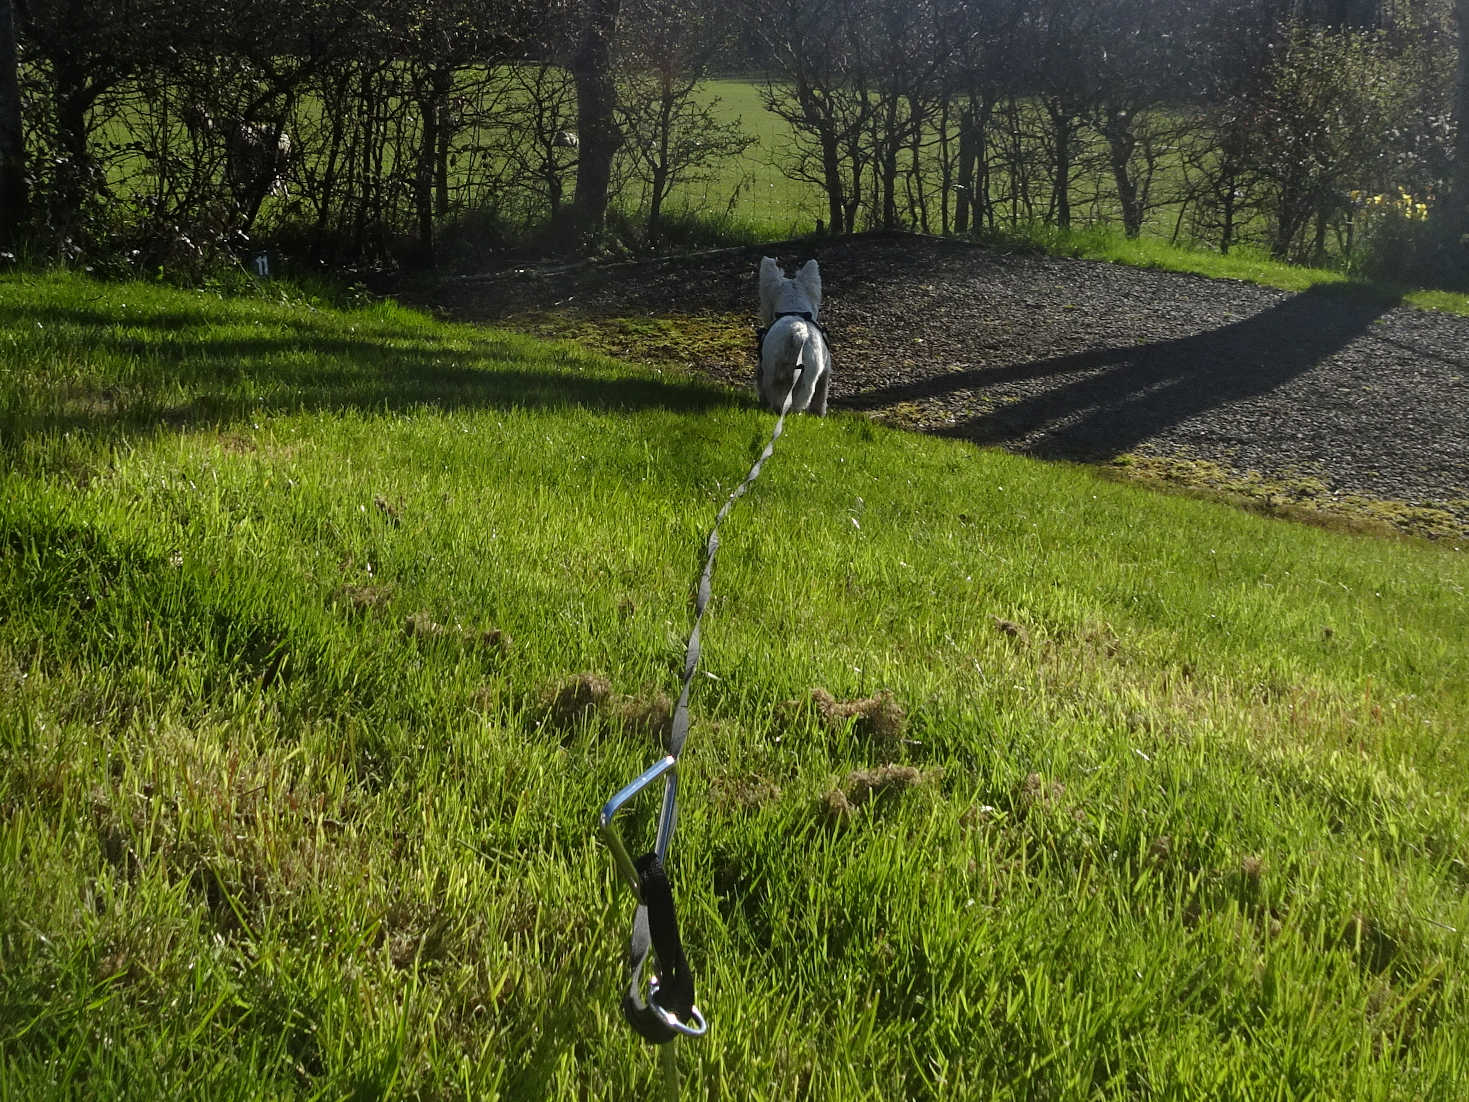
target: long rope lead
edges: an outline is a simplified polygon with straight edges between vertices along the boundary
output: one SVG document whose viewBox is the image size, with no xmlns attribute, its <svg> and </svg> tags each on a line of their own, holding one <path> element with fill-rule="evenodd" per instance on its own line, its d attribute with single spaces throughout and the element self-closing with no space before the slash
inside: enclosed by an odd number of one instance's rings
<svg viewBox="0 0 1469 1102">
<path fill-rule="evenodd" d="M 623 1015 L 635 1032 L 651 1043 L 664 1046 L 679 1036 L 703 1036 L 709 1027 L 695 1004 L 693 975 L 679 937 L 675 901 L 665 865 L 677 817 L 677 766 L 689 732 L 689 699 L 701 652 L 701 623 L 712 596 L 712 579 L 720 543 L 719 529 L 737 501 L 758 478 L 765 462 L 772 457 L 804 368 L 798 367 L 782 405 L 770 438 L 742 481 L 735 487 L 717 513 L 704 546 L 704 560 L 697 587 L 693 620 L 685 652 L 680 692 L 672 717 L 665 755 L 607 801 L 599 816 L 599 831 L 611 850 L 617 869 L 637 899 L 627 959 L 627 988 L 622 1001 Z M 614 821 L 618 810 L 661 777 L 664 787 L 654 849 L 633 861 Z M 666 1049 L 664 1063 L 670 1094 L 677 1094 L 677 1069 Z M 654 958 L 654 973 L 647 981 L 644 995 L 644 975 L 650 955 Z"/>
</svg>

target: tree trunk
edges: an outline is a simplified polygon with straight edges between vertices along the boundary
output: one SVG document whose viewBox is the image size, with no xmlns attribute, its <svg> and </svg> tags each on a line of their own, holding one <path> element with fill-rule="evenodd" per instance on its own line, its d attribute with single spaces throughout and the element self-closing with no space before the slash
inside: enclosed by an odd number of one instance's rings
<svg viewBox="0 0 1469 1102">
<path fill-rule="evenodd" d="M 983 137 L 972 101 L 960 112 L 958 142 L 957 183 L 955 194 L 954 232 L 961 236 L 968 232 L 972 210 L 976 207 L 974 193 L 976 164 L 983 146 Z M 980 216 L 975 209 L 974 219 L 977 225 Z"/>
<path fill-rule="evenodd" d="M 881 208 L 881 225 L 884 230 L 891 231 L 897 227 L 896 185 L 898 173 L 900 135 L 898 123 L 899 99 L 897 92 L 888 91 L 887 95 L 888 101 L 881 120 L 882 132 L 879 145 L 880 153 L 878 157 L 879 179 L 877 190 Z"/>
<path fill-rule="evenodd" d="M 823 170 L 826 186 L 828 206 L 829 230 L 833 235 L 849 231 L 845 218 L 846 198 L 837 138 L 828 124 L 822 128 L 820 137 Z"/>
<path fill-rule="evenodd" d="M 818 98 L 799 73 L 795 83 L 796 98 L 806 121 L 815 132 L 821 152 L 822 173 L 828 208 L 828 229 L 831 234 L 841 234 L 849 229 L 844 222 L 846 198 L 838 140 L 829 107 Z"/>
<path fill-rule="evenodd" d="M 1074 121 L 1069 112 L 1056 104 L 1049 107 L 1053 130 L 1055 168 L 1054 183 L 1054 207 L 1058 227 L 1064 231 L 1071 229 L 1070 185 L 1072 172 L 1072 145 Z"/>
<path fill-rule="evenodd" d="M 1312 251 L 1312 263 L 1319 267 L 1324 266 L 1326 259 L 1326 243 L 1328 232 L 1331 208 L 1327 204 L 1323 203 L 1318 206 L 1316 213 L 1316 223 Z"/>
<path fill-rule="evenodd" d="M 342 150 L 347 141 L 347 111 L 327 109 L 323 113 L 324 118 L 330 119 L 328 150 L 321 167 L 319 182 L 315 189 L 308 185 L 307 194 L 312 196 L 316 205 L 316 214 L 310 255 L 313 262 L 324 263 L 328 256 L 328 229 L 332 216 L 339 171 L 342 167 Z M 346 105 L 351 88 L 351 73 L 332 77 L 327 105 Z M 331 248 L 330 255 L 335 259 L 337 249 Z M 346 172 L 350 181 L 351 173 L 349 164 Z"/>
<path fill-rule="evenodd" d="M 922 113 L 910 98 L 911 128 L 909 147 L 911 156 L 910 177 L 910 191 L 908 197 L 910 226 L 915 218 L 921 231 L 926 234 L 931 232 L 927 196 L 921 159 L 923 128 L 920 117 Z"/>
<path fill-rule="evenodd" d="M 1107 108 L 1104 131 L 1108 143 L 1110 164 L 1122 211 L 1125 236 L 1131 239 L 1139 238 L 1142 226 L 1143 214 L 1137 183 L 1131 171 L 1131 161 L 1136 145 L 1136 140 L 1128 113 L 1118 108 Z"/>
<path fill-rule="evenodd" d="M 414 191 L 418 236 L 418 248 L 423 265 L 430 268 L 435 265 L 435 234 L 434 181 L 438 150 L 442 110 L 442 97 L 431 91 L 420 99 L 420 111 L 422 126 L 414 183 Z"/>
<path fill-rule="evenodd" d="M 954 165 L 949 153 L 950 147 L 949 129 L 951 114 L 951 92 L 946 90 L 941 98 L 938 128 L 940 147 L 939 163 L 940 167 L 940 234 L 947 237 L 952 231 L 952 224 L 950 214 L 950 204 L 954 181 L 953 175 Z"/>
<path fill-rule="evenodd" d="M 436 266 L 436 224 L 447 212 L 447 159 L 450 106 L 449 94 L 452 90 L 454 71 L 448 64 L 431 65 L 419 86 L 417 98 L 422 125 L 414 179 L 414 197 L 420 258 L 425 267 Z"/>
<path fill-rule="evenodd" d="M 12 248 L 17 245 L 27 215 L 28 199 L 25 172 L 24 141 L 18 83 L 18 61 L 14 6 L 11 0 L 0 0 L 0 249 Z"/>
<path fill-rule="evenodd" d="M 646 243 L 649 250 L 656 249 L 660 243 L 662 228 L 661 214 L 664 200 L 669 189 L 673 158 L 672 141 L 673 123 L 677 97 L 673 84 L 671 72 L 665 71 L 660 77 L 658 109 L 657 140 L 651 171 Z"/>
<path fill-rule="evenodd" d="M 1271 249 L 1272 258 L 1283 261 L 1290 259 L 1294 244 L 1309 214 L 1309 208 L 1305 207 L 1303 198 L 1297 188 L 1285 187 L 1278 199 L 1276 205 L 1276 221 Z"/>
<path fill-rule="evenodd" d="M 63 155 L 62 163 L 57 166 L 57 209 L 54 214 L 64 232 L 74 231 L 80 226 L 83 208 L 91 192 L 92 165 L 87 134 L 87 115 L 93 97 L 85 85 L 85 76 L 75 64 L 63 61 L 57 64 L 55 71 L 58 143 Z"/>
<path fill-rule="evenodd" d="M 434 214 L 441 219 L 449 213 L 449 158 L 455 131 L 462 123 L 461 113 L 457 110 L 451 98 L 454 84 L 454 71 L 446 67 L 435 71 L 434 78 L 434 88 L 438 114 L 437 142 L 433 151 L 434 165 Z"/>
<path fill-rule="evenodd" d="M 859 137 L 849 136 L 844 144 L 849 178 L 849 183 L 842 207 L 841 229 L 837 232 L 851 233 L 857 230 L 857 216 L 862 206 L 863 186 L 863 177 L 865 170 L 865 163 Z"/>
<path fill-rule="evenodd" d="M 1228 255 L 1234 242 L 1236 215 L 1236 203 L 1234 190 L 1230 188 L 1223 193 L 1221 203 L 1220 250 L 1221 255 Z"/>
<path fill-rule="evenodd" d="M 571 65 L 577 93 L 578 127 L 578 148 L 577 177 L 571 212 L 572 246 L 576 238 L 597 239 L 604 230 L 609 197 L 613 159 L 623 139 L 615 119 L 617 102 L 612 63 L 612 45 L 621 0 L 587 0 L 587 12 L 580 42 Z"/>
<path fill-rule="evenodd" d="M 1461 226 L 1469 219 L 1469 0 L 1455 0 L 1455 10 L 1458 38 L 1458 56 L 1455 103 L 1458 124 L 1455 139 L 1454 188 Z"/>
</svg>

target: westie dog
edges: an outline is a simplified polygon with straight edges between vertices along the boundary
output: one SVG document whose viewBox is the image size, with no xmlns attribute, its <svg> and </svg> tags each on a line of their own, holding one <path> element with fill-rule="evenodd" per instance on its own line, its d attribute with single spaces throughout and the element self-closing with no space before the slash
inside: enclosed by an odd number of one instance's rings
<svg viewBox="0 0 1469 1102">
<path fill-rule="evenodd" d="M 812 258 L 791 278 L 787 278 L 776 259 L 763 257 L 759 270 L 760 317 L 763 328 L 760 332 L 760 361 L 757 378 L 759 397 L 768 408 L 779 412 L 787 393 L 791 392 L 791 410 L 825 415 L 831 364 L 825 333 L 818 321 L 822 289 L 818 262 Z M 798 367 L 802 372 L 793 392 L 791 388 Z"/>
</svg>

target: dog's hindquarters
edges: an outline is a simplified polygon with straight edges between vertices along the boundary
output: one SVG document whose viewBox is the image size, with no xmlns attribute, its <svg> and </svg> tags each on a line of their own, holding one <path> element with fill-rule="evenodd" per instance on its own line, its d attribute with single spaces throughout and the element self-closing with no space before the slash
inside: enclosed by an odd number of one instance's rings
<svg viewBox="0 0 1469 1102">
<path fill-rule="evenodd" d="M 818 328 L 802 319 L 782 319 L 769 330 L 762 350 L 759 389 L 761 400 L 770 409 L 779 411 L 789 391 L 791 395 L 791 409 L 797 411 L 808 410 L 819 415 L 825 413 L 829 358 Z"/>
<path fill-rule="evenodd" d="M 828 385 L 830 377 L 830 355 L 821 328 L 802 322 L 801 326 L 804 336 L 798 358 L 802 371 L 792 402 L 792 407 L 819 416 L 826 414 Z"/>
</svg>

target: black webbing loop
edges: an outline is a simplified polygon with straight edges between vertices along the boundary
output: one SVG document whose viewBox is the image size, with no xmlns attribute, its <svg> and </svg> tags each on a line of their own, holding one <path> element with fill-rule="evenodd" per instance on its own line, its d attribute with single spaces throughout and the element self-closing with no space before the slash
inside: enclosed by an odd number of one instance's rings
<svg viewBox="0 0 1469 1102">
<path fill-rule="evenodd" d="M 665 1044 L 679 1035 L 667 1022 L 667 1014 L 685 1022 L 693 1017 L 695 999 L 693 975 L 685 955 L 679 935 L 674 899 L 666 873 L 655 852 L 636 859 L 641 901 L 636 911 L 629 953 L 630 986 L 622 1001 L 623 1016 L 637 1033 L 653 1044 Z M 656 984 L 646 1001 L 642 995 L 642 976 L 650 950 L 654 954 Z"/>
</svg>

